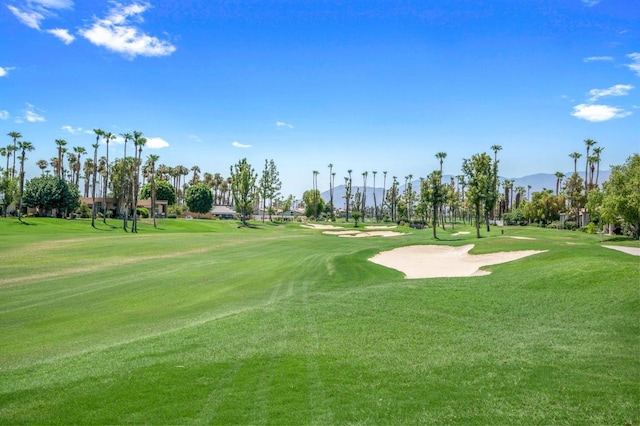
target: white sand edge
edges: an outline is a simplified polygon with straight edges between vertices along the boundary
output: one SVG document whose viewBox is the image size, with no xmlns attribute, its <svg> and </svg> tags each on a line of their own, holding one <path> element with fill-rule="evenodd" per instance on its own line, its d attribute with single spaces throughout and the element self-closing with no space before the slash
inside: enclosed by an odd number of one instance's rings
<svg viewBox="0 0 640 426">
<path fill-rule="evenodd" d="M 640 248 L 630 247 L 617 246 L 605 245 L 601 246 L 603 247 L 619 251 L 632 255 L 636 256 L 640 256 Z"/>
<path fill-rule="evenodd" d="M 505 252 L 477 255 L 469 255 L 468 252 L 474 247 L 473 243 L 459 247 L 428 245 L 420 245 L 403 247 L 388 251 L 382 252 L 369 259 L 374 263 L 397 270 L 404 273 L 406 279 L 449 277 L 462 277 L 486 275 L 491 272 L 481 270 L 480 267 L 508 262 L 544 252 L 539 250 L 533 250 Z"/>
</svg>

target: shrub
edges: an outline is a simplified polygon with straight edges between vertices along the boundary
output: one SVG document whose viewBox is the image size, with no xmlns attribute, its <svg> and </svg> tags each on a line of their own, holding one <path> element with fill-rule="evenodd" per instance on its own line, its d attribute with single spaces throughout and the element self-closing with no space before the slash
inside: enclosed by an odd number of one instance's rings
<svg viewBox="0 0 640 426">
<path fill-rule="evenodd" d="M 139 207 L 136 209 L 137 215 L 143 218 L 149 218 L 150 214 L 148 209 L 144 207 Z"/>
</svg>

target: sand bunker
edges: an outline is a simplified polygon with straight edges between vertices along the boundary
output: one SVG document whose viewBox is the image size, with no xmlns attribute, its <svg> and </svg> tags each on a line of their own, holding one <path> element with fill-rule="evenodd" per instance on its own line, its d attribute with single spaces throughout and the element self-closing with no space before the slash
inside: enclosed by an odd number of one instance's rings
<svg viewBox="0 0 640 426">
<path fill-rule="evenodd" d="M 486 275 L 491 272 L 481 270 L 480 267 L 503 263 L 544 252 L 535 250 L 520 251 L 473 255 L 467 253 L 475 246 L 470 244 L 459 247 L 428 245 L 408 246 L 380 253 L 368 260 L 377 264 L 394 269 L 404 273 L 406 279 L 449 277 L 461 277 Z"/>
<path fill-rule="evenodd" d="M 392 229 L 397 228 L 397 225 L 383 226 L 385 225 L 373 225 L 369 226 L 365 226 L 364 228 L 368 230 L 377 230 Z"/>
<path fill-rule="evenodd" d="M 471 233 L 466 231 L 465 231 L 462 231 L 458 232 L 451 234 L 452 236 L 467 235 Z"/>
<path fill-rule="evenodd" d="M 405 235 L 407 234 L 393 231 L 368 231 L 366 232 L 360 232 L 349 234 L 344 234 L 339 236 L 342 237 L 361 238 L 364 237 L 391 237 Z"/>
<path fill-rule="evenodd" d="M 304 224 L 300 226 L 302 227 L 311 229 L 328 230 L 336 230 L 334 229 L 340 230 L 345 228 L 343 228 L 338 226 L 332 225 L 310 224 Z"/>
<path fill-rule="evenodd" d="M 509 236 L 508 238 L 524 240 L 535 240 L 535 239 L 530 237 L 516 236 Z"/>
<path fill-rule="evenodd" d="M 633 247 L 613 246 L 607 245 L 603 245 L 603 247 L 611 249 L 616 250 L 632 255 L 636 256 L 640 256 L 640 248 Z"/>
</svg>

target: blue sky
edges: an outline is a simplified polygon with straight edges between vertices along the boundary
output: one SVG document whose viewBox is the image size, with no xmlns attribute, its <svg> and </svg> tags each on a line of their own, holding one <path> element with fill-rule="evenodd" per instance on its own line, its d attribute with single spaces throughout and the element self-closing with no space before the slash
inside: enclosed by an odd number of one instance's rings
<svg viewBox="0 0 640 426">
<path fill-rule="evenodd" d="M 592 138 L 605 148 L 602 155 L 603 168 L 620 163 L 640 148 L 640 1 L 634 0 L 237 0 L 129 1 L 7 0 L 0 7 L 0 132 L 18 131 L 37 148 L 29 155 L 27 176 L 40 174 L 34 162 L 56 156 L 55 138 L 89 150 L 94 140 L 91 129 L 98 128 L 115 133 L 142 131 L 150 141 L 142 156 L 154 153 L 167 165 L 199 166 L 203 172 L 229 174 L 229 167 L 245 156 L 259 172 L 267 159 L 275 159 L 283 184 L 283 193 L 299 195 L 312 186 L 312 171 L 318 169 L 320 190 L 328 189 L 328 163 L 333 163 L 338 185 L 351 168 L 357 177 L 364 171 L 388 171 L 388 175 L 421 177 L 440 167 L 435 153 L 445 151 L 444 174 L 460 174 L 462 159 L 500 144 L 500 174 L 510 178 L 540 172 L 572 171 L 571 151 L 585 152 L 583 139 Z M 111 143 L 110 158 L 122 155 L 122 144 Z M 7 135 L 0 147 L 12 142 Z"/>
</svg>

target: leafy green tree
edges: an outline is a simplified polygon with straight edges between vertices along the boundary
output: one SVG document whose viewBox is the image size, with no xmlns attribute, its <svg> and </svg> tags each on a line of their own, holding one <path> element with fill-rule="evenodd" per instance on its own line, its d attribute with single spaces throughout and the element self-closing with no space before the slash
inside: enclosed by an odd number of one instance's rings
<svg viewBox="0 0 640 426">
<path fill-rule="evenodd" d="M 155 181 L 156 191 L 156 200 L 166 200 L 169 205 L 176 205 L 177 199 L 174 187 L 168 181 L 160 180 Z M 140 192 L 140 197 L 143 199 L 147 199 L 151 198 L 152 192 L 152 182 L 147 182 L 142 188 Z"/>
<path fill-rule="evenodd" d="M 352 219 L 353 217 L 355 223 L 354 227 L 358 227 L 359 220 L 363 217 L 361 212 L 362 206 L 362 193 L 361 193 L 359 188 L 356 188 L 356 192 L 354 196 L 354 199 L 352 207 Z"/>
<path fill-rule="evenodd" d="M 132 157 L 116 159 L 112 164 L 111 169 L 109 185 L 114 198 L 118 199 L 119 210 L 126 218 L 127 207 L 130 202 L 134 184 L 133 180 L 131 178 L 131 172 L 135 165 L 135 161 Z M 123 218 L 123 229 L 126 230 L 126 223 Z"/>
<path fill-rule="evenodd" d="M 265 167 L 262 173 L 259 183 L 259 190 L 262 202 L 263 211 L 262 216 L 263 223 L 265 219 L 265 212 L 267 209 L 267 202 L 269 202 L 269 220 L 272 220 L 271 215 L 271 209 L 273 205 L 273 199 L 279 195 L 282 184 L 279 178 L 279 173 L 273 159 L 271 160 L 265 160 Z"/>
<path fill-rule="evenodd" d="M 493 173 L 494 168 L 492 164 L 491 157 L 485 153 L 473 155 L 471 159 L 464 159 L 462 169 L 464 173 L 467 186 L 467 198 L 472 208 L 474 213 L 477 238 L 480 238 L 480 220 L 482 212 L 490 211 L 492 205 L 492 194 L 496 189 Z"/>
<path fill-rule="evenodd" d="M 74 185 L 67 182 L 57 176 L 42 176 L 29 180 L 25 187 L 23 201 L 26 206 L 32 208 L 37 208 L 41 214 L 45 214 L 54 209 L 64 212 L 72 211 L 80 206 L 78 189 Z"/>
<path fill-rule="evenodd" d="M 434 239 L 437 239 L 437 234 L 436 230 L 438 226 L 438 212 L 444 202 L 446 189 L 441 182 L 441 172 L 437 171 L 433 171 L 422 184 L 421 188 L 422 196 L 431 210 L 432 227 Z"/>
<path fill-rule="evenodd" d="M 577 226 L 579 223 L 579 219 L 580 209 L 585 206 L 586 198 L 583 191 L 584 190 L 583 179 L 579 176 L 577 172 L 574 172 L 566 182 L 564 192 L 566 196 L 569 207 L 573 210 L 576 224 Z"/>
<path fill-rule="evenodd" d="M 186 190 L 185 201 L 188 209 L 193 212 L 201 214 L 211 211 L 213 204 L 213 197 L 211 191 L 207 185 L 203 183 L 198 183 L 198 184 L 191 186 Z"/>
<path fill-rule="evenodd" d="M 13 179 L 8 171 L 4 171 L 0 179 L 0 191 L 3 195 L 3 214 L 6 219 L 7 216 L 8 208 L 14 201 L 17 197 L 18 193 L 18 179 L 13 176 Z"/>
<path fill-rule="evenodd" d="M 243 225 L 247 226 L 247 217 L 252 213 L 255 199 L 257 175 L 252 166 L 248 163 L 245 157 L 236 164 L 230 168 L 231 186 L 231 192 L 234 202 L 234 206 L 238 214 L 240 214 Z"/>
<path fill-rule="evenodd" d="M 533 192 L 531 201 L 527 203 L 524 209 L 524 215 L 529 221 L 542 224 L 543 226 L 560 218 L 560 212 L 565 204 L 565 199 L 563 195 L 555 196 L 554 197 L 552 189 Z M 517 219 L 517 215 L 512 212 L 504 215 L 507 216 L 504 221 Z"/>
<path fill-rule="evenodd" d="M 308 190 L 303 193 L 303 202 L 305 209 L 304 211 L 306 216 L 309 218 L 317 218 L 325 209 L 325 203 L 320 194 L 318 190 Z"/>
<path fill-rule="evenodd" d="M 618 218 L 622 219 L 623 223 L 632 237 L 636 239 L 640 238 L 640 154 L 634 154 L 626 160 L 625 164 L 612 167 L 610 176 L 608 181 L 603 184 L 603 190 L 604 194 L 601 212 L 602 218 L 610 223 L 614 223 Z"/>
</svg>

